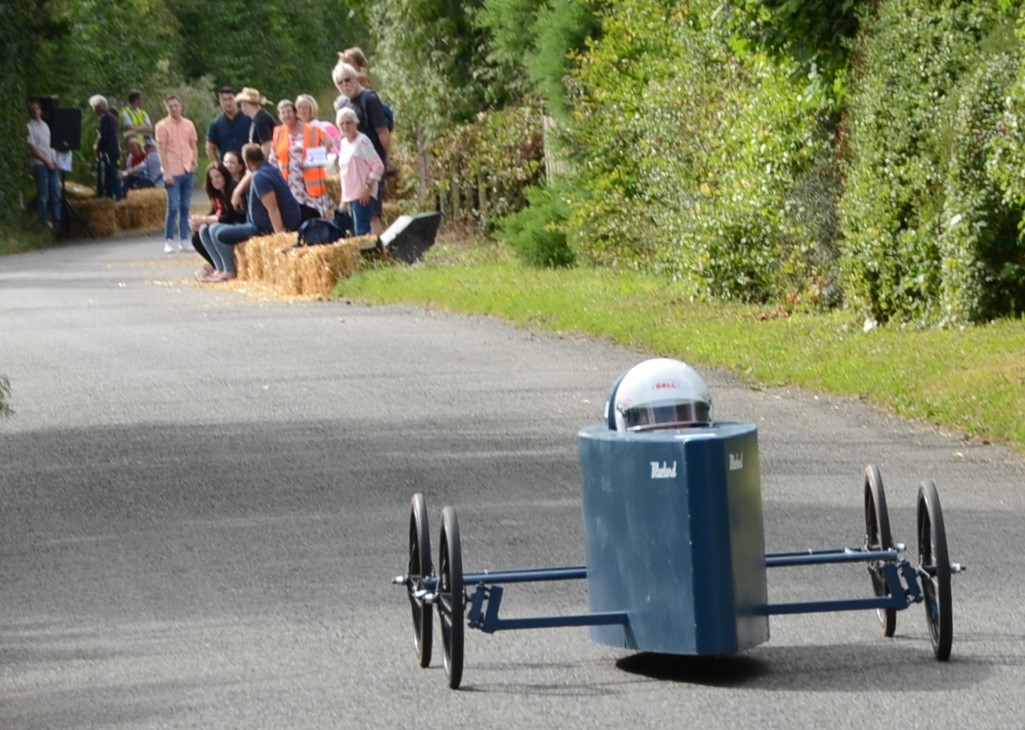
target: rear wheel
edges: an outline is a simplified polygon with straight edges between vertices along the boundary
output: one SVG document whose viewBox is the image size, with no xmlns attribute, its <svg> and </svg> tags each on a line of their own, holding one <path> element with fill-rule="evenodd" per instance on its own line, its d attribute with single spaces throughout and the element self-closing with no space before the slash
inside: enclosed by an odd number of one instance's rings
<svg viewBox="0 0 1025 730">
<path fill-rule="evenodd" d="M 433 615 L 432 606 L 416 596 L 417 592 L 423 593 L 425 579 L 431 576 L 432 570 L 428 517 L 425 500 L 421 493 L 416 493 L 411 499 L 409 529 L 409 558 L 407 568 L 407 588 L 412 614 L 414 647 L 416 651 L 419 666 L 425 668 L 430 665 L 432 649 L 432 623 Z"/>
<path fill-rule="evenodd" d="M 875 551 L 892 549 L 893 544 L 883 483 L 878 468 L 874 465 L 869 465 L 865 468 L 864 489 L 864 504 L 866 535 L 865 550 Z M 886 561 L 872 561 L 867 566 L 875 595 L 879 597 L 891 595 L 883 569 Z M 876 609 L 883 636 L 888 637 L 894 636 L 896 624 L 896 609 L 892 607 Z"/>
<path fill-rule="evenodd" d="M 464 617 L 465 599 L 463 583 L 460 534 L 456 513 L 452 507 L 445 507 L 442 513 L 442 524 L 440 536 L 438 575 L 438 603 L 444 653 L 444 663 L 450 688 L 456 690 L 460 686 L 463 666 L 464 640 Z"/>
<path fill-rule="evenodd" d="M 919 488 L 917 503 L 917 523 L 919 562 L 918 573 L 922 588 L 928 628 L 935 656 L 940 661 L 948 661 L 951 651 L 952 635 L 951 570 L 941 506 L 936 488 L 932 481 L 924 481 Z"/>
</svg>

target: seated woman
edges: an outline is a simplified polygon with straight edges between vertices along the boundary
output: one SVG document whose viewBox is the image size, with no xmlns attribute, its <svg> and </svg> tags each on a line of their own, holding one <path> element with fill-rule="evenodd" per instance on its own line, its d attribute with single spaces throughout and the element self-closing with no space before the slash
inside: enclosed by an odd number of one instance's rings
<svg viewBox="0 0 1025 730">
<path fill-rule="evenodd" d="M 222 158 L 222 164 L 228 171 L 235 186 L 241 181 L 245 174 L 246 170 L 244 165 L 238 153 L 231 151 L 226 151 Z"/>
<path fill-rule="evenodd" d="M 133 133 L 125 136 L 125 153 L 123 156 L 123 162 L 125 170 L 135 167 L 145 161 L 146 155 L 141 139 Z"/>
<path fill-rule="evenodd" d="M 151 139 L 147 139 L 141 160 L 134 152 L 128 160 L 130 166 L 121 173 L 125 190 L 152 188 L 161 186 L 163 182 L 160 159 L 155 142 Z"/>
<path fill-rule="evenodd" d="M 245 221 L 245 215 L 232 207 L 231 202 L 232 193 L 236 184 L 230 172 L 223 163 L 221 165 L 211 164 L 207 169 L 205 175 L 205 190 L 210 203 L 210 209 L 207 215 L 192 215 L 189 219 L 193 247 L 207 262 L 195 275 L 204 282 L 217 273 L 214 261 L 204 244 L 200 233 L 203 228 L 216 223 L 224 223 L 233 224 Z"/>
<path fill-rule="evenodd" d="M 337 123 L 342 135 L 339 157 L 339 164 L 341 187 L 341 202 L 349 205 L 355 235 L 365 235 L 371 232 L 371 219 L 380 216 L 381 210 L 379 186 L 384 173 L 384 164 L 369 138 L 357 130 L 358 118 L 356 112 L 348 107 L 338 111 Z"/>
<path fill-rule="evenodd" d="M 301 207 L 303 220 L 332 215 L 336 205 L 327 192 L 326 180 L 327 146 L 326 135 L 320 128 L 302 121 L 298 116 L 295 104 L 289 100 L 283 100 L 278 105 L 278 115 L 282 124 L 274 128 L 269 162 L 277 167 L 285 179 L 292 194 Z"/>
</svg>

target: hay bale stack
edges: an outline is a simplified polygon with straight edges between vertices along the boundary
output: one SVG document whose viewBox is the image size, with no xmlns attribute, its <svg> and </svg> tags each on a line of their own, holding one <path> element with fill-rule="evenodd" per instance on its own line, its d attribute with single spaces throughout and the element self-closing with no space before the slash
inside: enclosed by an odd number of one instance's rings
<svg viewBox="0 0 1025 730">
<path fill-rule="evenodd" d="M 327 175 L 325 181 L 328 195 L 330 196 L 332 200 L 338 202 L 341 198 L 341 194 L 340 177 L 336 174 L 334 175 Z"/>
<path fill-rule="evenodd" d="M 85 185 L 73 182 L 64 182 L 64 191 L 65 197 L 69 200 L 79 200 L 91 198 L 95 198 L 96 194 L 94 189 Z"/>
<path fill-rule="evenodd" d="M 294 244 L 296 240 L 296 233 L 283 233 L 256 237 L 250 239 L 234 247 L 237 273 L 240 279 L 266 283 L 271 283 L 274 271 L 281 262 L 279 252 Z"/>
<path fill-rule="evenodd" d="M 159 228 L 163 225 L 166 209 L 166 194 L 162 188 L 151 188 L 153 189 L 132 190 L 125 199 L 117 202 L 116 207 L 116 213 L 118 226 L 121 231 Z"/>
<path fill-rule="evenodd" d="M 351 277 L 358 268 L 361 262 L 360 245 L 356 239 L 344 239 L 335 243 L 295 249 L 291 249 L 288 255 L 294 262 L 294 267 L 298 275 L 299 293 L 308 296 L 324 297 L 330 294 L 337 282 L 341 279 Z"/>
<path fill-rule="evenodd" d="M 95 237 L 111 236 L 118 232 L 116 209 L 116 204 L 113 199 L 92 197 L 76 200 L 73 207 Z M 73 220 L 72 233 L 80 235 L 86 233 L 78 225 L 77 221 Z"/>
<path fill-rule="evenodd" d="M 282 295 L 324 297 L 328 296 L 338 280 L 353 275 L 360 263 L 360 239 L 344 239 L 333 244 L 294 248 L 296 233 L 285 233 L 253 238 L 235 247 L 238 279 L 267 285 Z"/>
</svg>

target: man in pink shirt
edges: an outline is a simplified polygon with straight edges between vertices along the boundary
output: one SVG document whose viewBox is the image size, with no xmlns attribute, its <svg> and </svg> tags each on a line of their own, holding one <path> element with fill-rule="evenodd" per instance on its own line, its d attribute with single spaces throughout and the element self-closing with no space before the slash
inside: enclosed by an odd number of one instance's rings
<svg viewBox="0 0 1025 730">
<path fill-rule="evenodd" d="M 182 103 L 179 97 L 169 94 L 164 101 L 168 115 L 157 123 L 154 130 L 167 199 L 167 208 L 165 218 L 165 253 L 174 253 L 176 227 L 179 238 L 177 246 L 179 251 L 192 250 L 188 221 L 194 176 L 198 168 L 198 136 L 193 122 L 182 116 Z"/>
</svg>

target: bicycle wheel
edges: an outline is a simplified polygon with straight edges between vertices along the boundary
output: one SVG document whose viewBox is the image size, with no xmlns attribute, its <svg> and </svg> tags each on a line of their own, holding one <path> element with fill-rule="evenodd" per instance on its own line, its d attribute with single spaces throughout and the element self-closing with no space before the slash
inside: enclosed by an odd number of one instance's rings
<svg viewBox="0 0 1025 730">
<path fill-rule="evenodd" d="M 935 656 L 940 661 L 948 661 L 951 651 L 952 637 L 951 570 L 941 506 L 936 488 L 932 481 L 924 481 L 919 488 L 917 502 L 917 523 L 919 562 L 918 571 L 923 593 L 927 622 Z"/>
<path fill-rule="evenodd" d="M 407 568 L 407 588 L 412 614 L 414 646 L 417 654 L 417 661 L 420 667 L 425 668 L 430 665 L 432 649 L 432 627 L 433 613 L 431 604 L 423 602 L 414 592 L 424 590 L 424 579 L 432 574 L 428 517 L 425 500 L 421 493 L 415 493 L 412 498 L 410 508 L 409 535 L 409 558 Z"/>
<path fill-rule="evenodd" d="M 439 553 L 438 575 L 439 613 L 444 653 L 444 662 L 450 689 L 456 689 L 460 686 L 463 666 L 464 634 L 464 618 L 465 598 L 463 586 L 460 533 L 456 513 L 452 507 L 445 507 L 442 513 L 442 522 Z"/>
<path fill-rule="evenodd" d="M 884 488 L 879 469 L 874 465 L 867 465 L 864 474 L 864 504 L 866 535 L 865 549 L 873 551 L 892 549 L 893 543 Z M 878 597 L 891 595 L 883 570 L 884 561 L 874 561 L 867 564 L 874 593 Z M 896 608 L 877 608 L 877 613 L 883 636 L 891 637 L 895 634 L 896 620 Z"/>
</svg>

